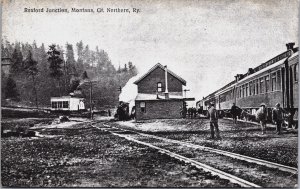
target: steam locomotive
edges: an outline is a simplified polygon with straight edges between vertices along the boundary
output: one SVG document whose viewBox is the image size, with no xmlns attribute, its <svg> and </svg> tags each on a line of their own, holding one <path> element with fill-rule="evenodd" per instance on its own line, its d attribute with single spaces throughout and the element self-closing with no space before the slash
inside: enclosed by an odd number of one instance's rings
<svg viewBox="0 0 300 189">
<path fill-rule="evenodd" d="M 280 103 L 281 105 L 289 114 L 286 115 L 286 122 L 289 126 L 298 127 L 298 74 L 299 66 L 298 47 L 294 48 L 295 43 L 287 43 L 287 51 L 286 51 L 254 68 L 249 68 L 248 72 L 244 74 L 238 74 L 235 76 L 235 80 L 229 83 L 223 87 L 205 97 L 197 102 L 197 107 L 201 109 L 206 115 L 209 103 L 213 102 L 215 104 L 220 116 L 230 117 L 230 110 L 233 103 L 234 103 L 249 115 L 254 115 L 261 103 L 266 104 L 268 111 L 268 120 L 271 121 L 271 112 L 276 103 Z"/>
</svg>

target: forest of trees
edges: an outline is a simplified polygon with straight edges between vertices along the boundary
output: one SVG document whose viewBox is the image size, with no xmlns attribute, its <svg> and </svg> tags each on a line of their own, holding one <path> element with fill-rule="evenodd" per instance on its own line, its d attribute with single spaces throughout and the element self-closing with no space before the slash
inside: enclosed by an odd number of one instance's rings
<svg viewBox="0 0 300 189">
<path fill-rule="evenodd" d="M 137 74 L 136 68 L 131 61 L 115 69 L 107 53 L 97 47 L 92 51 L 88 45 L 84 45 L 82 41 L 78 42 L 74 48 L 72 44 L 67 43 L 63 46 L 53 44 L 47 47 L 43 44 L 39 47 L 34 41 L 32 44 L 19 42 L 13 43 L 2 39 L 1 48 L 2 58 L 10 58 L 11 62 L 8 74 L 2 70 L 1 86 L 2 90 L 1 99 L 2 105 L 16 105 L 36 107 L 50 107 L 50 97 L 59 96 L 66 96 L 71 93 L 86 98 L 88 108 L 89 104 L 90 80 L 93 84 L 93 102 L 96 108 L 114 106 L 118 105 L 118 97 L 120 93 L 119 88 L 124 86 L 129 79 Z"/>
</svg>

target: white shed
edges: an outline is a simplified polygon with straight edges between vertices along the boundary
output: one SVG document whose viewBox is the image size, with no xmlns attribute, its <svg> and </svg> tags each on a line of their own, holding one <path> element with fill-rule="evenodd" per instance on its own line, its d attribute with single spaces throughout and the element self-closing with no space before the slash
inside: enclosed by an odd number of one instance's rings
<svg viewBox="0 0 300 189">
<path fill-rule="evenodd" d="M 64 111 L 74 111 L 85 110 L 84 98 L 73 97 L 71 96 L 63 96 L 61 97 L 51 97 L 51 110 L 53 111 L 57 110 Z"/>
</svg>

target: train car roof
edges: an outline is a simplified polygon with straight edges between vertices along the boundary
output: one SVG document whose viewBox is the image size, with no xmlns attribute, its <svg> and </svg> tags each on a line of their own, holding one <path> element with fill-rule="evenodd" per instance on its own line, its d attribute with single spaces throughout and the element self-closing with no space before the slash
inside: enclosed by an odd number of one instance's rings
<svg viewBox="0 0 300 189">
<path fill-rule="evenodd" d="M 260 70 L 248 76 L 237 82 L 237 84 L 241 83 L 260 74 L 266 71 L 267 70 L 274 68 L 282 64 L 288 59 L 298 55 L 298 52 L 297 52 L 293 54 L 289 57 L 285 59 L 283 59 L 275 63 Z"/>
<path fill-rule="evenodd" d="M 234 83 L 227 87 L 217 92 L 215 95 L 218 95 L 228 91 L 237 84 L 235 81 Z"/>
<path fill-rule="evenodd" d="M 292 58 L 298 56 L 299 51 L 296 52 L 291 55 L 292 56 L 288 58 Z"/>
<path fill-rule="evenodd" d="M 272 61 L 273 60 L 277 60 L 275 59 L 289 52 L 293 52 L 291 56 L 286 58 L 284 58 L 280 60 L 279 61 L 267 66 L 266 67 L 251 74 L 245 77 L 239 81 L 238 82 L 234 81 L 231 82 L 219 89 L 211 93 L 202 99 L 198 101 L 205 101 L 209 99 L 214 97 L 216 95 L 226 92 L 231 88 L 236 85 L 242 82 L 243 82 L 248 79 L 258 75 L 269 69 L 273 68 L 281 64 L 288 59 L 294 58 L 294 57 L 298 56 L 298 47 L 293 49 L 297 49 L 294 52 L 291 50 L 286 51 L 275 57 L 271 59 L 264 63 L 262 63 L 265 64 Z M 261 66 L 262 64 L 258 66 L 257 67 L 253 69 L 255 69 Z"/>
</svg>

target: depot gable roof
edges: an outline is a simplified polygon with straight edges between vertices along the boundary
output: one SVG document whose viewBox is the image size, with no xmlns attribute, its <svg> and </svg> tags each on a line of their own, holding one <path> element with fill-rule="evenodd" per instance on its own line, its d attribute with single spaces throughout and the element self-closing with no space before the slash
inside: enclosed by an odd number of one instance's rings
<svg viewBox="0 0 300 189">
<path fill-rule="evenodd" d="M 165 70 L 163 65 L 162 65 L 159 63 L 158 63 L 153 67 L 145 74 L 133 83 L 135 84 L 139 84 L 138 83 L 145 78 L 152 72 L 157 68 L 161 68 L 161 69 Z M 180 81 L 184 86 L 186 85 L 186 81 L 182 78 L 173 72 L 168 69 L 167 68 L 167 72 L 174 77 Z"/>
</svg>

